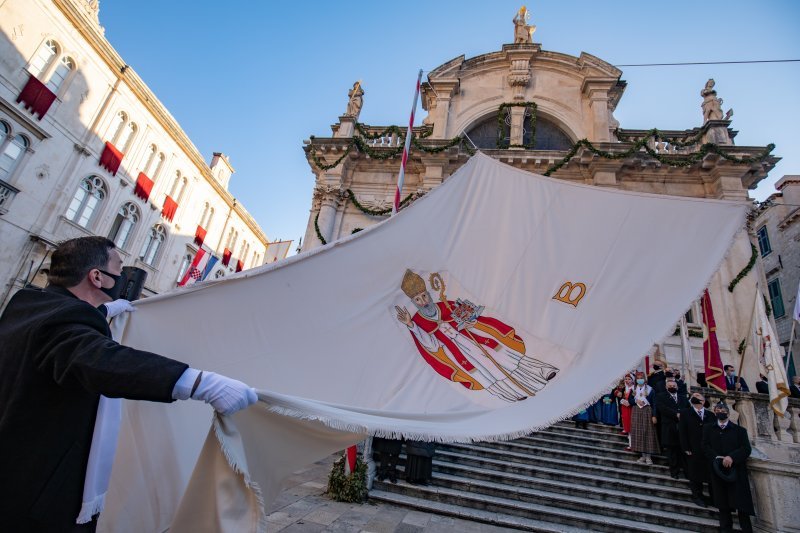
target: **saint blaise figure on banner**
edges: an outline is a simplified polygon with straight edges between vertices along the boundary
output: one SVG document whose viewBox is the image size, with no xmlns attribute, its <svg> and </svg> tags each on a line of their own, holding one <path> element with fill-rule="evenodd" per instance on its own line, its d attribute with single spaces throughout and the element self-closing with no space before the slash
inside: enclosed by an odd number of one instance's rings
<svg viewBox="0 0 800 533">
<path fill-rule="evenodd" d="M 497 397 L 509 402 L 523 400 L 541 390 L 557 373 L 559 368 L 525 355 L 525 341 L 515 333 L 514 328 L 497 319 L 482 315 L 484 308 L 464 299 L 448 300 L 445 295 L 444 282 L 438 272 L 430 275 L 431 289 L 439 290 L 440 302 L 434 302 L 422 277 L 407 269 L 401 284 L 402 291 L 412 300 L 418 311 L 412 315 L 405 307 L 395 306 L 397 319 L 408 327 L 417 348 L 423 359 L 441 375 L 472 390 L 484 389 Z"/>
</svg>

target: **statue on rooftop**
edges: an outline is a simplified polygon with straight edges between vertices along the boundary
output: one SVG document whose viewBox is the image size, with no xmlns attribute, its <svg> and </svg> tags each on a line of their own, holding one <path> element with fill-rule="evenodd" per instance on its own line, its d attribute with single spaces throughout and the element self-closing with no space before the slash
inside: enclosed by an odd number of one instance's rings
<svg viewBox="0 0 800 533">
<path fill-rule="evenodd" d="M 525 6 L 522 6 L 513 19 L 514 26 L 514 44 L 532 44 L 532 36 L 536 29 L 536 25 L 529 25 L 528 22 L 530 17 L 530 13 Z"/>
<path fill-rule="evenodd" d="M 709 79 L 700 94 L 704 99 L 701 105 L 703 115 L 704 123 L 710 120 L 722 120 L 723 118 L 722 106 L 723 100 L 717 97 L 717 93 L 714 89 L 715 82 L 714 79 Z"/>
<path fill-rule="evenodd" d="M 356 121 L 358 119 L 363 103 L 364 90 L 361 86 L 361 81 L 354 82 L 354 84 L 352 89 L 348 91 L 349 100 L 346 109 L 345 116 L 353 117 Z"/>
</svg>

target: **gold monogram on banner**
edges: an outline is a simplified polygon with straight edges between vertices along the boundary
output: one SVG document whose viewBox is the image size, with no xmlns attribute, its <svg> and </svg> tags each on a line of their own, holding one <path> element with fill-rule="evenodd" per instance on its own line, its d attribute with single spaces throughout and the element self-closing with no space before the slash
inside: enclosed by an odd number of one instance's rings
<svg viewBox="0 0 800 533">
<path fill-rule="evenodd" d="M 575 283 L 568 281 L 561 286 L 552 299 L 571 305 L 576 308 L 581 300 L 586 295 L 586 285 L 583 283 Z"/>
</svg>

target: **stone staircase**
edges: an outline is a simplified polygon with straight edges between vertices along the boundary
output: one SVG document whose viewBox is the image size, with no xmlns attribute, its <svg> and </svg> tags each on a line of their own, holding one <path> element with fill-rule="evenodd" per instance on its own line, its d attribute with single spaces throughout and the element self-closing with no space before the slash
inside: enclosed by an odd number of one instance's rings
<svg viewBox="0 0 800 533">
<path fill-rule="evenodd" d="M 619 428 L 593 424 L 586 430 L 576 429 L 571 421 L 565 421 L 523 438 L 508 442 L 438 445 L 433 462 L 433 482 L 430 486 L 410 485 L 401 478 L 397 484 L 375 481 L 369 499 L 508 528 L 540 532 L 621 531 L 640 532 L 715 531 L 718 527 L 716 508 L 701 508 L 691 502 L 688 481 L 671 479 L 664 458 L 655 457 L 653 466 L 637 463 L 638 454 L 626 452 L 627 438 L 619 434 Z M 401 457 L 401 471 L 405 458 Z"/>
</svg>

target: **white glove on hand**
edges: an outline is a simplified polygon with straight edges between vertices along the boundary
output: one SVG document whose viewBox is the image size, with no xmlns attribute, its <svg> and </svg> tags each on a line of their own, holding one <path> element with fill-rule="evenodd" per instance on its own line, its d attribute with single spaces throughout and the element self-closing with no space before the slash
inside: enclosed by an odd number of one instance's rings
<svg viewBox="0 0 800 533">
<path fill-rule="evenodd" d="M 110 319 L 115 317 L 125 312 L 132 312 L 136 311 L 136 307 L 131 304 L 131 302 L 125 299 L 119 299 L 103 304 L 106 308 L 107 312 L 107 318 Z"/>
<path fill-rule="evenodd" d="M 254 389 L 239 381 L 211 372 L 203 371 L 200 383 L 192 398 L 207 402 L 218 412 L 224 415 L 230 415 L 257 402 L 258 398 Z"/>
</svg>

